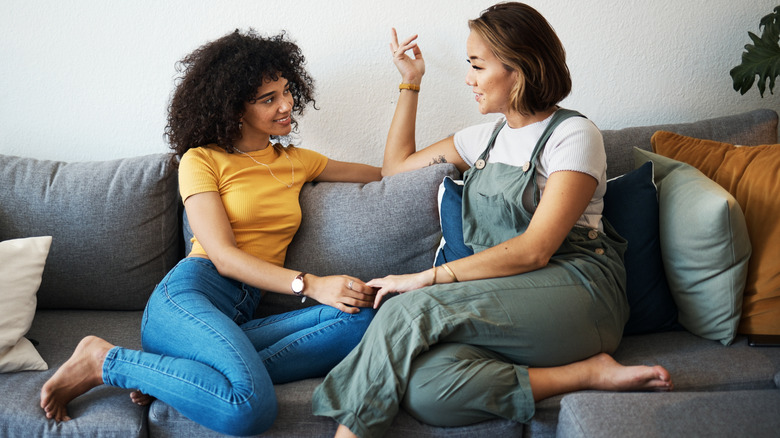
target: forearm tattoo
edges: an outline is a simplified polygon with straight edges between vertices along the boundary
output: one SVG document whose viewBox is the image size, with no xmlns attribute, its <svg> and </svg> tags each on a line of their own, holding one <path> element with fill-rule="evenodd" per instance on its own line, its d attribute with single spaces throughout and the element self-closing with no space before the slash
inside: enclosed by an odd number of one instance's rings
<svg viewBox="0 0 780 438">
<path fill-rule="evenodd" d="M 437 157 L 433 158 L 429 164 L 429 166 L 437 164 L 446 163 L 447 163 L 447 161 L 444 155 L 440 155 Z"/>
</svg>

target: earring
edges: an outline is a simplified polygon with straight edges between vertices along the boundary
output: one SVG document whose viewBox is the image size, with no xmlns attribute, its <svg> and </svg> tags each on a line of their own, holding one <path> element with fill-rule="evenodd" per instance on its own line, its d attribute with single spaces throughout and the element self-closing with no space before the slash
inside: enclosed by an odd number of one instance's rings
<svg viewBox="0 0 780 438">
<path fill-rule="evenodd" d="M 243 129 L 243 122 L 241 121 L 239 121 L 238 125 L 238 129 L 241 130 Z"/>
</svg>

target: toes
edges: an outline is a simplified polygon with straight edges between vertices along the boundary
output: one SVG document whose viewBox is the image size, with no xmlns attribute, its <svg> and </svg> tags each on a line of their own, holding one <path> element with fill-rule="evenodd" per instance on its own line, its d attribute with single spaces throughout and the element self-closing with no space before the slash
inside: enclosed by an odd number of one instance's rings
<svg viewBox="0 0 780 438">
<path fill-rule="evenodd" d="M 47 419 L 53 419 L 58 422 L 69 421 L 72 419 L 68 416 L 66 410 L 58 408 L 57 408 L 46 411 L 45 415 Z"/>
<path fill-rule="evenodd" d="M 139 406 L 146 406 L 150 404 L 155 398 L 149 395 L 136 390 L 131 392 L 130 395 L 131 401 Z"/>
</svg>

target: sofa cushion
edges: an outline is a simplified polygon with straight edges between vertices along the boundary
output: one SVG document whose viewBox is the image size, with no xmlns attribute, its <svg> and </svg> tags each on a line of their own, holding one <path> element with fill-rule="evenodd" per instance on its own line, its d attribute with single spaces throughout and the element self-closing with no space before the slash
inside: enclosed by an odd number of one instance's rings
<svg viewBox="0 0 780 438">
<path fill-rule="evenodd" d="M 613 355 L 616 360 L 625 365 L 662 365 L 671 373 L 676 392 L 767 390 L 773 389 L 780 384 L 773 381 L 780 379 L 780 348 L 759 348 L 749 347 L 746 336 L 738 336 L 730 346 L 725 346 L 718 342 L 707 340 L 686 331 L 672 331 L 668 332 L 623 337 L 619 347 Z M 526 426 L 525 436 L 555 436 L 563 396 L 555 396 L 536 403 L 536 414 Z"/>
<path fill-rule="evenodd" d="M 748 334 L 780 334 L 780 219 L 780 144 L 751 147 L 741 147 L 730 144 L 698 139 L 665 132 L 657 132 L 652 139 L 653 148 L 657 153 L 694 166 L 733 195 L 743 210 L 753 251 L 748 267 L 748 272 L 744 295 L 742 316 L 738 332 Z"/>
<path fill-rule="evenodd" d="M 637 393 L 578 393 L 565 396 L 562 401 L 557 436 L 561 438 L 641 436 L 649 438 L 684 437 L 775 437 L 780 429 L 780 390 L 707 392 Z"/>
<path fill-rule="evenodd" d="M 628 172 L 634 169 L 634 159 L 632 149 L 635 147 L 650 151 L 651 147 L 650 140 L 653 134 L 658 131 L 669 131 L 692 137 L 710 139 L 716 141 L 748 145 L 771 144 L 777 143 L 778 129 L 778 115 L 776 111 L 767 109 L 760 109 L 744 113 L 686 123 L 666 124 L 630 127 L 616 130 L 601 130 L 607 157 L 607 178 L 613 178 Z"/>
<path fill-rule="evenodd" d="M 0 155 L 0 236 L 0 240 L 31 236 L 52 235 L 53 239 L 38 296 L 38 308 L 139 310 L 143 308 L 154 287 L 181 256 L 181 240 L 176 172 L 165 153 L 100 162 L 80 162 L 66 163 Z"/>
<path fill-rule="evenodd" d="M 780 369 L 780 348 L 758 348 L 749 346 L 746 336 L 737 336 L 731 345 L 725 346 L 718 342 L 704 339 L 686 331 L 668 332 L 634 336 L 623 338 L 619 347 L 613 355 L 616 360 L 625 365 L 662 365 L 671 373 L 676 391 L 726 391 L 737 390 L 770 389 L 775 387 L 774 376 Z"/>
<path fill-rule="evenodd" d="M 624 257 L 626 272 L 626 293 L 630 309 L 630 316 L 624 330 L 624 335 L 629 335 L 669 330 L 677 328 L 677 310 L 669 289 L 662 262 L 659 232 L 659 209 L 652 162 L 647 162 L 636 169 L 620 177 L 608 181 L 604 202 L 603 216 L 627 242 L 627 247 Z"/>
<path fill-rule="evenodd" d="M 51 242 L 51 236 L 43 236 L 30 238 L 16 239 L 0 242 L 0 300 L 3 304 L 3 310 L 0 314 L 0 373 L 27 370 L 44 370 L 48 367 L 28 339 L 24 337 L 31 325 L 34 317 L 37 302 L 36 295 L 41 279 Z"/>
<path fill-rule="evenodd" d="M 323 378 L 316 378 L 275 386 L 279 410 L 278 416 L 272 427 L 260 436 L 265 437 L 333 437 L 338 424 L 330 418 L 312 415 L 312 392 L 322 382 Z M 440 437 L 445 438 L 458 437 L 465 438 L 489 436 L 523 436 L 523 424 L 503 419 L 492 420 L 465 427 L 436 427 L 421 423 L 401 409 L 394 419 L 385 437 L 400 437 L 405 438 L 422 437 L 431 438 Z M 150 435 L 156 437 L 225 437 L 190 420 L 163 402 L 156 401 L 150 406 L 149 417 Z"/>
<path fill-rule="evenodd" d="M 690 165 L 639 149 L 635 149 L 638 166 L 649 160 L 654 162 L 656 183 L 659 191 L 659 221 L 660 239 L 665 271 L 673 297 L 677 306 L 680 324 L 691 332 L 708 339 L 717 340 L 728 346 L 736 334 L 741 313 L 742 297 L 750 254 L 750 245 L 743 213 L 736 201 L 729 193 Z"/>
<path fill-rule="evenodd" d="M 288 250 L 287 265 L 296 269 L 304 269 L 317 275 L 348 274 L 366 281 L 371 279 L 388 275 L 414 272 L 430 268 L 441 237 L 436 199 L 439 185 L 445 176 L 457 176 L 457 171 L 452 164 L 432 166 L 391 176 L 369 184 L 331 183 L 310 184 L 301 192 L 302 223 Z"/>
<path fill-rule="evenodd" d="M 38 351 L 50 367 L 48 371 L 0 374 L 0 436 L 7 437 L 143 437 L 147 436 L 146 408 L 135 405 L 129 399 L 130 390 L 103 386 L 97 387 L 68 403 L 68 413 L 74 418 L 70 421 L 58 423 L 54 420 L 47 420 L 39 405 L 41 387 L 71 355 L 77 344 L 85 335 L 96 334 L 118 345 L 136 349 L 140 348 L 140 328 L 142 311 L 125 311 L 61 310 L 37 310 L 28 338 L 38 341 Z"/>
</svg>

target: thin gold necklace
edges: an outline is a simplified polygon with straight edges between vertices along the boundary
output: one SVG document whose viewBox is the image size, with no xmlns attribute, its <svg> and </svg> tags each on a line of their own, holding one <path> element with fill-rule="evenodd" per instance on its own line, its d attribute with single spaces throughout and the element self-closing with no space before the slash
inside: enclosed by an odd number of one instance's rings
<svg viewBox="0 0 780 438">
<path fill-rule="evenodd" d="M 258 161 L 249 154 L 238 149 L 236 151 L 246 156 L 256 163 L 260 165 L 265 166 L 269 171 L 272 177 L 282 184 L 289 188 L 293 187 L 295 182 L 294 167 L 292 162 L 289 156 L 286 151 L 282 149 L 286 158 L 290 162 L 292 179 L 291 183 L 287 184 L 276 176 L 273 172 L 268 164 L 262 163 Z M 269 147 L 274 147 L 270 141 L 268 144 Z"/>
</svg>

